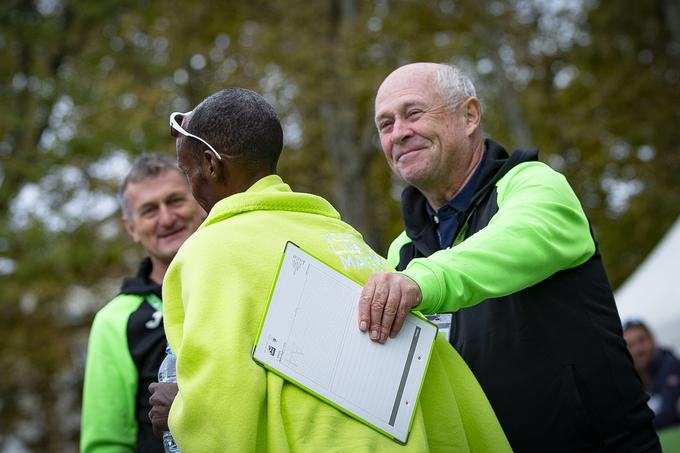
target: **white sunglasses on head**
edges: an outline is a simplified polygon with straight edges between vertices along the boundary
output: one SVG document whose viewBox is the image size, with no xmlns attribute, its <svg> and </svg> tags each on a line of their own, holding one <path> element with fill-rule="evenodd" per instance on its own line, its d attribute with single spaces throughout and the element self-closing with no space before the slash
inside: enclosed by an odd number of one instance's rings
<svg viewBox="0 0 680 453">
<path fill-rule="evenodd" d="M 217 158 L 218 160 L 222 160 L 222 156 L 205 140 L 197 136 L 190 133 L 183 128 L 180 123 L 184 117 L 193 113 L 193 111 L 183 113 L 181 112 L 175 112 L 171 113 L 170 118 L 170 133 L 172 137 L 177 137 L 178 132 L 187 137 L 193 138 L 201 142 L 209 148 Z M 179 122 L 177 121 L 176 117 L 179 117 Z"/>
</svg>

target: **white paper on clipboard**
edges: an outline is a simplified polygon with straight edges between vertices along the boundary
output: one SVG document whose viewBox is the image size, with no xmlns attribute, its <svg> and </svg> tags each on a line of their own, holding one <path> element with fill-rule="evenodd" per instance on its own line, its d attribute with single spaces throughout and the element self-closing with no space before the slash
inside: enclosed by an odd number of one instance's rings
<svg viewBox="0 0 680 453">
<path fill-rule="evenodd" d="M 358 329 L 358 301 L 363 287 L 289 242 L 286 247 L 279 272 L 253 355 L 256 361 L 360 420 L 401 442 L 406 442 L 413 414 L 437 330 L 435 326 L 410 313 L 400 333 L 383 344 L 372 342 L 367 335 Z"/>
</svg>

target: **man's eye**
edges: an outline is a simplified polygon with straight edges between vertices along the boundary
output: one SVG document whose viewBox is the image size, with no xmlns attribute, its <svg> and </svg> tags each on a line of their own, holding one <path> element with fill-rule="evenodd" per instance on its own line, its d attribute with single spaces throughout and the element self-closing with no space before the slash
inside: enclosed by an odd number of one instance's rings
<svg viewBox="0 0 680 453">
<path fill-rule="evenodd" d="M 406 116 L 409 118 L 411 118 L 418 115 L 422 113 L 422 110 L 414 109 L 408 111 Z"/>
<path fill-rule="evenodd" d="M 142 217 L 149 217 L 153 215 L 155 211 L 155 208 L 149 207 L 150 208 L 145 208 L 141 210 L 140 209 L 139 215 Z"/>
<path fill-rule="evenodd" d="M 382 131 L 388 130 L 391 127 L 392 123 L 391 121 L 384 121 L 386 122 L 381 122 L 379 125 L 379 130 Z"/>
</svg>

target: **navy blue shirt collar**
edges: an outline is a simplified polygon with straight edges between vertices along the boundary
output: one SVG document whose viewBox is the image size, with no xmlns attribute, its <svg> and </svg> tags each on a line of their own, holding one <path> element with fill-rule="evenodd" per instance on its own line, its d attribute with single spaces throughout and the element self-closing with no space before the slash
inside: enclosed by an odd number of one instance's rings
<svg viewBox="0 0 680 453">
<path fill-rule="evenodd" d="M 472 200 L 477 183 L 481 175 L 481 171 L 484 166 L 486 155 L 486 148 L 479 163 L 472 176 L 459 193 L 446 204 L 436 211 L 426 202 L 427 213 L 436 226 L 437 233 L 441 247 L 445 248 L 451 245 L 454 239 L 453 235 L 455 234 L 458 228 L 458 221 L 457 217 L 458 213 L 463 212 L 468 208 Z"/>
</svg>

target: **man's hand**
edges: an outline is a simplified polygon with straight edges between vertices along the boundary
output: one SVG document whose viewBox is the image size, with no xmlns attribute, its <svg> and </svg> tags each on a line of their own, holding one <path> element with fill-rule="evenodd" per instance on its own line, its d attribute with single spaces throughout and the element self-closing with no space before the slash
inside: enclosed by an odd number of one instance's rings
<svg viewBox="0 0 680 453">
<path fill-rule="evenodd" d="M 364 332 L 369 331 L 369 335 L 372 340 L 384 343 L 389 336 L 395 336 L 400 330 L 409 311 L 421 302 L 422 296 L 419 286 L 411 279 L 403 274 L 391 272 L 378 272 L 372 274 L 362 291 L 359 303 L 359 329 Z"/>
<path fill-rule="evenodd" d="M 168 424 L 168 419 L 170 408 L 178 391 L 178 387 L 176 383 L 165 382 L 163 383 L 151 383 L 148 388 L 151 393 L 149 400 L 152 407 L 149 413 L 149 419 L 151 420 L 154 434 L 160 438 L 165 431 L 169 431 Z"/>
</svg>

